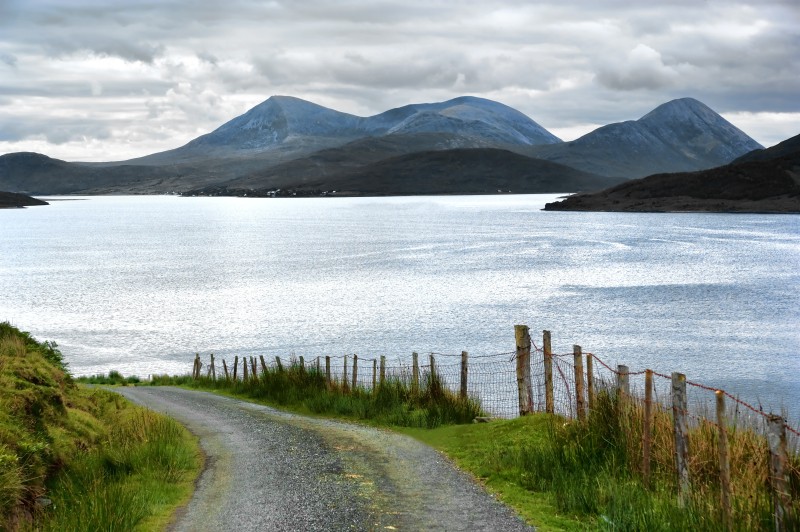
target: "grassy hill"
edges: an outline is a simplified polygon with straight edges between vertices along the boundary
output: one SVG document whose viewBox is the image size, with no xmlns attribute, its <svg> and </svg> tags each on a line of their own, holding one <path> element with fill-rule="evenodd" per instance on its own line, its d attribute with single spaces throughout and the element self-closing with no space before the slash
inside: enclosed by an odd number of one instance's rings
<svg viewBox="0 0 800 532">
<path fill-rule="evenodd" d="M 148 529 L 163 527 L 177 505 L 188 499 L 202 460 L 193 439 L 175 421 L 131 405 L 118 395 L 101 389 L 81 387 L 74 382 L 55 343 L 38 341 L 7 323 L 0 323 L 0 530 L 36 529 L 41 530 L 129 530 L 146 524 Z"/>
</svg>

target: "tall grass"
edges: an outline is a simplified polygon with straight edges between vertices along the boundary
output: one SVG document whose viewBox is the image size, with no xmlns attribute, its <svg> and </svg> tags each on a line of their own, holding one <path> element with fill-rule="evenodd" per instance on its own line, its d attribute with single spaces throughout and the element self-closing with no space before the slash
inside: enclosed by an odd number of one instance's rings
<svg viewBox="0 0 800 532">
<path fill-rule="evenodd" d="M 720 502 L 720 487 L 717 457 L 718 434 L 715 426 L 703 422 L 692 429 L 689 436 L 691 493 L 685 506 L 679 505 L 673 464 L 672 421 L 668 412 L 661 410 L 655 414 L 653 431 L 652 480 L 646 488 L 641 475 L 642 453 L 642 408 L 634 402 L 620 399 L 614 394 L 603 392 L 599 396 L 585 423 L 553 417 L 548 428 L 548 437 L 534 445 L 521 444 L 495 452 L 491 458 L 498 468 L 511 468 L 519 472 L 520 483 L 529 490 L 552 493 L 558 510 L 568 515 L 579 515 L 596 518 L 599 527 L 616 530 L 723 530 L 724 524 Z M 768 474 L 769 453 L 766 441 L 754 428 L 732 426 L 728 428 L 731 453 L 731 473 L 733 498 L 734 530 L 771 530 L 773 526 L 772 502 Z M 788 529 L 800 529 L 800 457 L 793 452 L 789 465 L 792 504 L 786 519 Z"/>
<path fill-rule="evenodd" d="M 0 530 L 130 530 L 145 523 L 164 521 L 175 507 L 190 495 L 193 480 L 200 471 L 201 461 L 196 443 L 184 428 L 169 419 L 134 406 L 117 395 L 104 390 L 79 387 L 66 371 L 62 356 L 53 343 L 41 343 L 6 323 L 0 323 Z"/>
<path fill-rule="evenodd" d="M 352 387 L 346 382 L 335 380 L 328 382 L 323 372 L 313 367 L 305 367 L 293 360 L 287 367 L 270 367 L 245 381 L 220 378 L 213 380 L 204 376 L 196 380 L 188 377 L 154 376 L 151 383 L 155 385 L 184 385 L 196 388 L 219 390 L 288 407 L 300 408 L 316 414 L 324 414 L 371 421 L 379 424 L 431 428 L 446 424 L 468 423 L 483 414 L 478 400 L 473 398 L 463 398 L 449 390 L 438 374 L 427 371 L 422 372 L 419 390 L 413 389 L 410 376 L 406 375 L 388 377 L 374 389 L 361 386 Z"/>
<path fill-rule="evenodd" d="M 149 411 L 137 409 L 123 414 L 110 432 L 104 446 L 81 456 L 54 481 L 48 494 L 53 503 L 37 511 L 33 525 L 36 530 L 64 531 L 149 529 L 163 524 L 154 516 L 176 502 L 187 498 L 191 491 L 191 480 L 196 469 L 198 457 L 191 446 L 186 444 L 186 432 L 177 422 Z"/>
</svg>

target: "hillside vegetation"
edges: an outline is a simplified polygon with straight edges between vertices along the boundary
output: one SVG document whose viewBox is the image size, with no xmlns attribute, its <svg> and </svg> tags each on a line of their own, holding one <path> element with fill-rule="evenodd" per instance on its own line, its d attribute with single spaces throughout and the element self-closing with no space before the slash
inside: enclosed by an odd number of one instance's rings
<svg viewBox="0 0 800 532">
<path fill-rule="evenodd" d="M 150 529 L 163 527 L 177 505 L 188 499 L 201 462 L 196 444 L 184 429 L 174 421 L 132 405 L 116 394 L 100 389 L 79 387 L 73 380 L 55 343 L 38 341 L 7 323 L 0 323 L 0 530 L 12 530 L 32 528 L 39 530 L 132 530 L 138 527 Z"/>
</svg>

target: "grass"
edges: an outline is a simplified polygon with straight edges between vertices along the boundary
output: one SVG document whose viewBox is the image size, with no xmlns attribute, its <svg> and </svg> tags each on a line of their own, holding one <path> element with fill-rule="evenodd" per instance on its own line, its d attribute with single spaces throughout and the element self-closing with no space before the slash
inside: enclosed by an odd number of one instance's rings
<svg viewBox="0 0 800 532">
<path fill-rule="evenodd" d="M 118 371 L 113 370 L 106 374 L 97 374 L 89 376 L 83 376 L 76 379 L 79 382 L 84 384 L 113 386 L 118 385 L 132 385 L 139 384 L 141 381 L 138 376 L 133 376 L 125 377 Z"/>
<path fill-rule="evenodd" d="M 422 427 L 431 428 L 447 424 L 470 423 L 476 417 L 483 415 L 478 401 L 472 398 L 463 398 L 449 390 L 438 374 L 422 371 L 419 388 L 413 387 L 410 376 L 396 376 L 388 378 L 374 390 L 358 386 L 354 388 L 343 382 L 327 382 L 324 374 L 314 368 L 305 368 L 295 361 L 286 366 L 270 368 L 259 374 L 257 379 L 239 380 L 182 377 L 154 376 L 151 385 L 177 385 L 223 392 L 261 401 L 276 406 L 316 415 L 326 415 L 364 421 L 380 425 Z"/>
<path fill-rule="evenodd" d="M 71 378 L 55 343 L 41 343 L 7 323 L 0 323 L 0 530 L 119 530 L 150 529 L 164 525 L 177 506 L 188 499 L 201 466 L 201 460 L 196 441 L 177 423 L 165 417 L 134 406 L 111 392 L 79 386 Z"/>
<path fill-rule="evenodd" d="M 689 433 L 691 493 L 684 505 L 679 504 L 673 461 L 674 448 L 671 412 L 656 408 L 652 422 L 651 480 L 645 485 L 641 467 L 643 408 L 637 401 L 621 400 L 614 394 L 600 392 L 587 419 L 581 422 L 545 414 L 481 423 L 470 422 L 481 413 L 479 403 L 453 395 L 436 375 L 425 374 L 418 392 L 405 377 L 389 379 L 375 391 L 361 388 L 351 389 L 343 382 L 327 384 L 322 373 L 293 364 L 285 368 L 272 368 L 247 382 L 185 377 L 154 377 L 153 383 L 185 386 L 233 395 L 299 412 L 350 419 L 388 427 L 410 435 L 446 453 L 539 530 L 699 530 L 724 530 L 717 465 L 718 427 L 701 421 Z M 769 451 L 759 428 L 735 419 L 727 429 L 730 451 L 733 518 L 732 530 L 773 530 L 773 508 L 768 471 Z M 787 530 L 800 530 L 800 459 L 795 448 L 790 451 L 788 470 L 790 504 L 785 521 Z"/>
<path fill-rule="evenodd" d="M 654 433 L 653 477 L 649 487 L 645 487 L 641 474 L 641 410 L 634 404 L 618 401 L 614 395 L 601 394 L 587 422 L 568 421 L 557 416 L 538 414 L 518 419 L 466 426 L 443 427 L 433 430 L 403 430 L 452 457 L 463 468 L 471 472 L 530 522 L 542 530 L 577 530 L 581 529 L 663 531 L 684 530 L 724 530 L 719 501 L 716 430 L 704 424 L 694 428 L 690 435 L 692 493 L 685 507 L 679 505 L 672 463 L 672 447 L 669 442 L 672 426 L 668 413 L 660 412 L 656 415 Z M 773 530 L 773 518 L 767 466 L 768 452 L 764 438 L 751 428 L 731 426 L 729 430 L 734 517 L 733 530 Z M 800 457 L 792 452 L 789 466 L 791 507 L 786 518 L 786 530 L 800 530 Z"/>
</svg>

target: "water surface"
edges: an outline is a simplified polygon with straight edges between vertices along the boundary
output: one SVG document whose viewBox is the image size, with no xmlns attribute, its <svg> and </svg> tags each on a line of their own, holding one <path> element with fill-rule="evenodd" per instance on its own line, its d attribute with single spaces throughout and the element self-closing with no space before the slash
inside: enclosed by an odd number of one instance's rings
<svg viewBox="0 0 800 532">
<path fill-rule="evenodd" d="M 542 212 L 541 207 L 555 196 L 273 199 L 152 197 L 98 197 L 21 210 L 0 210 L 0 318 L 59 344 L 75 375 L 115 370 L 142 375 L 188 371 L 193 353 L 286 355 L 379 355 L 407 359 L 411 352 L 491 354 L 514 350 L 513 324 L 527 323 L 537 338 L 544 328 L 552 331 L 555 351 L 570 352 L 574 343 L 612 362 L 664 372 L 683 371 L 689 378 L 734 391 L 753 402 L 800 411 L 800 217 L 791 215 L 658 214 Z"/>
</svg>

